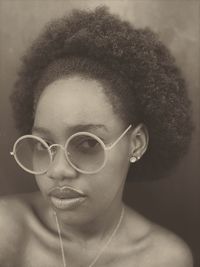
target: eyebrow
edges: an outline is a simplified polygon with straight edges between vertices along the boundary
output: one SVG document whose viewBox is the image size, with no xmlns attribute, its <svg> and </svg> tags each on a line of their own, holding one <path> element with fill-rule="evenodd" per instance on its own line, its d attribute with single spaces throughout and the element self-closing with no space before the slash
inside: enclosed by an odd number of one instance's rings
<svg viewBox="0 0 200 267">
<path fill-rule="evenodd" d="M 101 129 L 106 130 L 104 131 L 108 132 L 108 130 L 106 126 L 102 124 L 77 124 L 79 125 L 75 125 L 69 126 L 67 128 L 67 132 L 68 130 L 71 134 L 73 133 L 85 131 L 89 131 Z M 34 126 L 32 129 L 33 132 L 41 133 L 50 135 L 52 133 L 47 128 L 38 126 Z"/>
</svg>

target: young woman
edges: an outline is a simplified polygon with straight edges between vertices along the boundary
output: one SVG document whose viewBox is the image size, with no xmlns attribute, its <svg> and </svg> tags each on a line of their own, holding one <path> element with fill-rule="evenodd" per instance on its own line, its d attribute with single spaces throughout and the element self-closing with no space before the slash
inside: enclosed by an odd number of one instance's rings
<svg viewBox="0 0 200 267">
<path fill-rule="evenodd" d="M 15 90 L 11 97 L 16 123 L 21 135 L 14 144 L 11 154 L 23 170 L 34 174 L 39 188 L 39 192 L 3 198 L 0 203 L 0 228 L 1 232 L 0 247 L 0 266 L 41 267 L 47 266 L 94 267 L 102 266 L 113 267 L 123 266 L 130 267 L 192 267 L 191 253 L 186 244 L 172 233 L 156 225 L 125 205 L 122 200 L 124 185 L 128 180 L 161 178 L 171 171 L 183 154 L 187 151 L 192 129 L 190 107 L 184 81 L 169 52 L 154 33 L 147 29 L 136 29 L 128 23 L 109 13 L 106 8 L 101 7 L 93 11 L 74 11 L 70 16 L 61 18 L 49 24 L 26 53 Z"/>
</svg>

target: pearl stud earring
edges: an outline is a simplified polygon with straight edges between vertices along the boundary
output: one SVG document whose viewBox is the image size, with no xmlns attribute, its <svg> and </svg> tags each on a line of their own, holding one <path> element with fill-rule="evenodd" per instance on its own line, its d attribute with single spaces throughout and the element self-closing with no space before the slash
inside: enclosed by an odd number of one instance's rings
<svg viewBox="0 0 200 267">
<path fill-rule="evenodd" d="M 133 155 L 130 159 L 130 163 L 134 163 L 141 158 L 138 156 L 139 157 L 134 156 Z"/>
<path fill-rule="evenodd" d="M 134 156 L 133 155 L 130 159 L 130 163 L 135 163 L 137 160 L 138 159 Z"/>
</svg>

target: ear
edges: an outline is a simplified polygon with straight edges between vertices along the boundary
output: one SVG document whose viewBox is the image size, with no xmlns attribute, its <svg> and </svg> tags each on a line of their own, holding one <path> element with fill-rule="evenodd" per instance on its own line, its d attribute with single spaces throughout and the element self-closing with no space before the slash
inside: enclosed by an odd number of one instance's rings
<svg viewBox="0 0 200 267">
<path fill-rule="evenodd" d="M 149 140 L 149 136 L 147 128 L 144 124 L 139 124 L 139 125 L 135 127 L 132 131 L 131 135 L 130 151 L 130 161 L 134 162 L 142 157 L 145 152 L 147 149 Z"/>
</svg>

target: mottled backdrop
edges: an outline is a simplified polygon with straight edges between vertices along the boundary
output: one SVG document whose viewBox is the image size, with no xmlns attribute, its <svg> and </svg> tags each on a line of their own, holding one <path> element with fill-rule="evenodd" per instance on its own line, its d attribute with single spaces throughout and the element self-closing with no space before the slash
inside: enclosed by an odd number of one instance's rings
<svg viewBox="0 0 200 267">
<path fill-rule="evenodd" d="M 14 127 L 9 99 L 9 95 L 13 87 L 16 76 L 17 70 L 20 64 L 20 58 L 30 43 L 40 31 L 44 24 L 51 19 L 58 17 L 68 12 L 75 7 L 87 8 L 94 7 L 100 4 L 107 4 L 113 12 L 117 13 L 124 18 L 129 20 L 137 26 L 142 27 L 149 26 L 160 34 L 161 38 L 171 50 L 174 55 L 186 78 L 188 84 L 189 92 L 194 108 L 194 118 L 196 129 L 190 151 L 180 164 L 175 172 L 168 179 L 161 181 L 148 183 L 128 184 L 126 191 L 125 198 L 128 203 L 136 209 L 151 219 L 174 231 L 182 237 L 189 245 L 194 253 L 196 266 L 200 266 L 200 166 L 200 155 L 199 150 L 200 140 L 200 110 L 199 105 L 200 101 L 199 80 L 199 48 L 200 38 L 199 27 L 200 23 L 199 12 L 200 2 L 189 0 L 120 0 L 103 1 L 91 0 L 76 0 L 72 1 L 68 0 L 30 0 L 26 1 L 12 0 L 0 0 L 0 128 L 0 195 L 11 194 L 36 190 L 36 186 L 33 178 L 25 173 L 17 167 L 14 161 L 9 154 L 12 148 L 12 145 L 18 135 Z"/>
</svg>

